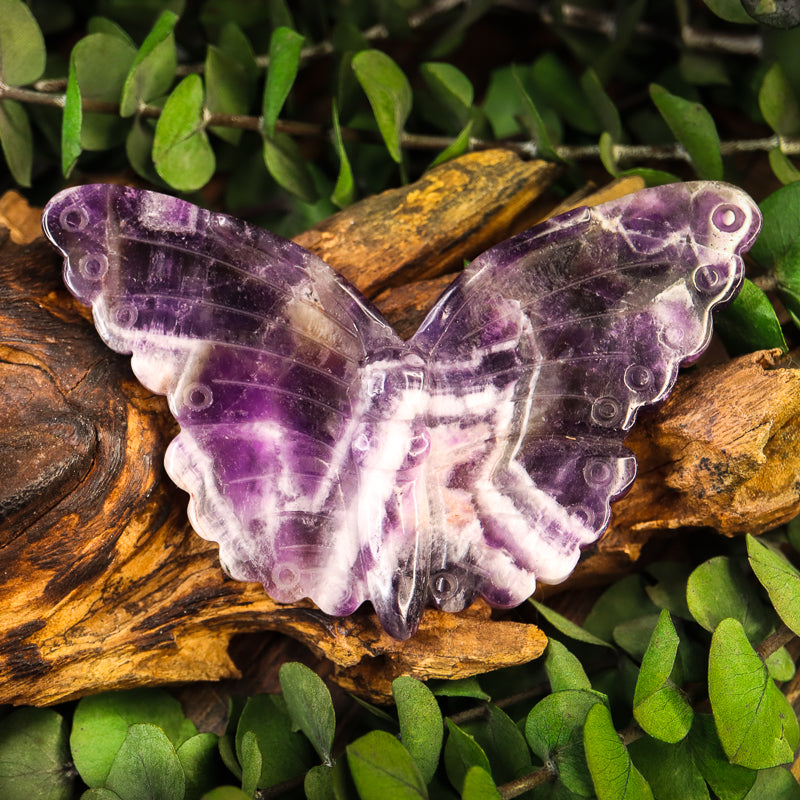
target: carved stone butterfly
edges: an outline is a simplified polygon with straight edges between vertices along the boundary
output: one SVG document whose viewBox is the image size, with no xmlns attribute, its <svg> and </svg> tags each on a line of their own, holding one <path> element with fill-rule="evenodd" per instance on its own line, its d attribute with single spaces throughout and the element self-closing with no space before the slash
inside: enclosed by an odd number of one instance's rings
<svg viewBox="0 0 800 800">
<path fill-rule="evenodd" d="M 537 580 L 555 584 L 570 575 L 582 547 L 598 539 L 609 523 L 610 505 L 635 478 L 635 457 L 621 445 L 640 407 L 663 400 L 674 383 L 679 365 L 701 354 L 711 334 L 711 308 L 731 300 L 744 277 L 741 253 L 751 245 L 760 227 L 760 212 L 747 195 L 727 184 L 698 182 L 651 188 L 594 209 L 575 209 L 499 244 L 476 259 L 442 296 L 411 340 L 403 342 L 374 307 L 328 265 L 296 244 L 243 222 L 165 195 L 112 185 L 88 185 L 62 191 L 44 209 L 46 235 L 65 253 L 65 282 L 78 299 L 92 306 L 97 330 L 112 349 L 131 354 L 133 371 L 147 388 L 166 395 L 182 430 L 167 450 L 166 467 L 173 480 L 190 494 L 189 519 L 200 536 L 219 543 L 221 564 L 235 579 L 262 582 L 275 601 L 288 602 L 310 597 L 324 612 L 343 616 L 370 600 L 387 632 L 401 640 L 414 633 L 425 605 L 457 612 L 479 595 L 496 607 L 516 606 L 532 593 Z"/>
</svg>

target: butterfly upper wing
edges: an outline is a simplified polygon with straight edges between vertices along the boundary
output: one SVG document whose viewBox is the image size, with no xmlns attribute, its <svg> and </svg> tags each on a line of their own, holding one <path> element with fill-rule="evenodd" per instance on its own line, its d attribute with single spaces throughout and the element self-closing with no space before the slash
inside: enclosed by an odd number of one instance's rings
<svg viewBox="0 0 800 800">
<path fill-rule="evenodd" d="M 428 587 L 391 585 L 396 563 L 413 571 L 416 558 L 425 563 L 409 506 L 419 465 L 402 454 L 394 457 L 404 469 L 406 495 L 397 499 L 380 458 L 370 453 L 370 436 L 386 434 L 386 415 L 398 417 L 390 431 L 411 441 L 419 428 L 419 389 L 412 377 L 418 365 L 404 366 L 405 346 L 373 309 L 325 263 L 295 244 L 228 216 L 212 213 L 170 196 L 117 186 L 95 185 L 67 190 L 54 197 L 44 212 L 45 233 L 66 254 L 65 279 L 73 294 L 92 306 L 96 327 L 113 350 L 132 354 L 132 367 L 144 386 L 166 395 L 182 431 L 167 450 L 166 466 L 173 480 L 192 495 L 188 515 L 200 536 L 219 542 L 222 565 L 236 578 L 261 581 L 277 601 L 293 601 L 309 595 L 327 613 L 349 614 L 365 599 L 374 599 L 388 628 L 404 593 L 424 597 Z"/>
<path fill-rule="evenodd" d="M 671 185 L 643 191 L 593 209 L 578 208 L 502 243 L 476 259 L 437 303 L 410 344 L 429 360 L 430 403 L 428 421 L 431 439 L 428 490 L 432 524 L 432 601 L 451 611 L 468 604 L 478 592 L 496 605 L 514 606 L 532 593 L 537 578 L 551 584 L 564 579 L 574 567 L 581 547 L 595 541 L 608 526 L 610 502 L 626 490 L 635 475 L 635 459 L 621 444 L 641 406 L 662 400 L 674 383 L 679 365 L 700 355 L 711 334 L 710 309 L 733 298 L 743 278 L 742 252 L 750 246 L 760 227 L 760 211 L 744 193 L 726 184 L 704 182 Z"/>
</svg>

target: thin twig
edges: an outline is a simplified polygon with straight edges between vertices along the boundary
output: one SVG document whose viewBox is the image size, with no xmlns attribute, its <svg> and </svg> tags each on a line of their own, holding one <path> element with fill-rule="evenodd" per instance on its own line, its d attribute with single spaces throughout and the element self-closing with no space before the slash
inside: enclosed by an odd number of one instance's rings
<svg viewBox="0 0 800 800">
<path fill-rule="evenodd" d="M 796 635 L 786 624 L 782 624 L 781 627 L 765 639 L 755 648 L 758 655 L 764 660 L 794 639 Z"/>
<path fill-rule="evenodd" d="M 503 798 L 508 799 L 517 797 L 532 789 L 557 777 L 557 772 L 555 767 L 550 761 L 543 766 L 526 775 L 504 784 L 498 786 L 498 791 Z"/>
<path fill-rule="evenodd" d="M 675 143 L 660 145 L 614 145 L 613 156 L 617 162 L 631 162 L 648 160 L 689 162 L 689 155 L 681 144 Z M 788 156 L 800 154 L 800 138 L 772 136 L 754 139 L 722 141 L 720 148 L 723 156 L 746 152 L 769 151 L 778 148 Z M 25 103 L 64 108 L 66 95 L 8 86 L 0 83 L 0 98 L 16 100 Z M 333 129 L 323 124 L 279 119 L 275 129 L 292 136 L 331 139 Z M 408 150 L 443 150 L 454 142 L 454 137 L 403 132 L 400 137 L 401 147 Z M 204 120 L 207 125 L 242 129 L 257 132 L 262 130 L 262 119 L 255 116 L 206 113 Z M 468 145 L 471 151 L 502 147 L 513 150 L 532 159 L 538 156 L 538 148 L 533 141 L 503 140 L 499 141 L 471 138 Z M 553 149 L 559 157 L 568 161 L 596 160 L 600 158 L 600 145 L 557 145 Z M 82 109 L 86 112 L 119 115 L 119 103 L 82 98 Z M 343 127 L 341 133 L 345 141 L 380 142 L 380 133 L 373 131 Z M 156 119 L 162 114 L 162 108 L 145 104 L 138 110 L 139 116 Z"/>
</svg>

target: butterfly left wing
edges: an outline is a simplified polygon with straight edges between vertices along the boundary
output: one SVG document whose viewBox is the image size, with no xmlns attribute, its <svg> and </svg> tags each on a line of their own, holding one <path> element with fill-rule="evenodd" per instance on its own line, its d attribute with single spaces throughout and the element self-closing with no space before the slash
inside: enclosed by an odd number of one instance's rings
<svg viewBox="0 0 800 800">
<path fill-rule="evenodd" d="M 45 233 L 66 254 L 65 279 L 72 292 L 92 309 L 97 330 L 114 350 L 132 354 L 132 368 L 144 386 L 166 396 L 182 431 L 168 449 L 165 466 L 176 483 L 190 493 L 189 518 L 199 535 L 219 543 L 222 564 L 237 579 L 261 581 L 276 601 L 294 601 L 309 596 L 328 614 L 349 614 L 365 599 L 373 600 L 385 625 L 401 636 L 415 626 L 427 588 L 427 545 L 420 545 L 414 486 L 419 466 L 419 365 L 407 361 L 405 345 L 352 287 L 323 262 L 298 245 L 225 215 L 212 213 L 170 196 L 118 186 L 94 185 L 67 190 L 53 198 L 44 212 Z M 388 431 L 397 446 L 388 456 L 371 445 Z M 413 577 L 399 584 L 395 574 L 404 571 Z"/>
<path fill-rule="evenodd" d="M 572 571 L 582 547 L 596 540 L 609 524 L 610 502 L 624 492 L 634 478 L 636 460 L 621 444 L 641 407 L 662 400 L 675 382 L 679 365 L 698 356 L 711 334 L 711 309 L 733 298 L 743 278 L 742 252 L 750 246 L 761 224 L 758 209 L 743 192 L 720 182 L 668 185 L 643 191 L 593 209 L 576 209 L 504 242 L 477 258 L 438 302 L 410 343 L 430 362 L 430 427 L 429 496 L 433 528 L 432 601 L 443 609 L 458 610 L 479 594 L 497 606 L 513 606 L 532 594 L 536 580 L 557 584 Z"/>
</svg>

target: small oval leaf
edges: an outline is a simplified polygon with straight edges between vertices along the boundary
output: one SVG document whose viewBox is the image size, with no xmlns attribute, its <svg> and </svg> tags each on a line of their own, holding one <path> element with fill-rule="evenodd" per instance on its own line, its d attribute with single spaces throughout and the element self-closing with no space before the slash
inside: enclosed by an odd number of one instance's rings
<svg viewBox="0 0 800 800">
<path fill-rule="evenodd" d="M 766 667 L 749 643 L 741 623 L 734 619 L 724 619 L 717 627 L 713 634 L 709 658 L 708 684 L 709 696 L 720 741 L 730 762 L 754 769 L 763 769 L 791 762 L 800 738 L 797 718 L 787 699 L 777 688 L 768 674 Z"/>
<path fill-rule="evenodd" d="M 429 783 L 438 766 L 444 733 L 442 715 L 435 697 L 425 684 L 408 676 L 400 676 L 392 682 L 392 690 L 397 709 L 402 743 L 411 755 L 418 767 L 425 783 Z"/>
<path fill-rule="evenodd" d="M 178 191 L 193 191 L 205 185 L 214 173 L 216 161 L 204 127 L 203 118 L 203 83 L 199 75 L 193 74 L 183 79 L 172 92 L 163 109 L 156 126 L 153 148 L 153 161 L 159 176 Z"/>
<path fill-rule="evenodd" d="M 13 87 L 29 84 L 37 80 L 44 72 L 46 55 L 45 42 L 40 28 L 28 5 L 20 0 L 4 0 L 0 17 L 0 82 Z"/>
<path fill-rule="evenodd" d="M 701 104 L 687 100 L 671 93 L 657 84 L 652 84 L 650 88 L 651 97 L 657 108 L 677 139 L 687 152 L 699 178 L 709 180 L 723 180 L 723 168 L 719 137 L 713 119 L 708 111 Z"/>
<path fill-rule="evenodd" d="M 425 783 L 414 761 L 400 742 L 385 731 L 372 731 L 347 746 L 347 760 L 353 780 L 361 800 L 385 800 L 389 798 L 396 800 L 417 800 L 428 797 Z"/>
<path fill-rule="evenodd" d="M 730 305 L 716 314 L 715 327 L 731 356 L 735 356 L 764 349 L 780 348 L 785 353 L 788 349 L 781 326 L 774 308 L 766 294 L 750 280 L 745 279 L 741 290 Z"/>
<path fill-rule="evenodd" d="M 402 71 L 390 57 L 378 50 L 366 50 L 353 56 L 351 66 L 370 103 L 381 135 L 393 160 L 399 164 L 402 160 L 400 141 L 404 126 L 412 107 L 412 92 L 410 84 Z"/>
<path fill-rule="evenodd" d="M 614 728 L 609 710 L 603 704 L 596 704 L 590 710 L 586 718 L 583 733 L 587 764 L 590 772 L 598 800 L 653 800 L 652 791 L 642 775 L 633 764 L 627 751 Z"/>
<path fill-rule="evenodd" d="M 750 564 L 759 581 L 767 591 L 774 607 L 784 623 L 796 634 L 800 635 L 800 572 L 780 553 L 775 551 L 757 539 L 747 534 L 747 549 Z"/>
<path fill-rule="evenodd" d="M 283 664 L 279 671 L 279 678 L 286 706 L 295 726 L 304 733 L 314 747 L 324 764 L 331 766 L 331 751 L 335 730 L 335 714 L 330 692 L 325 684 L 317 674 L 303 664 L 295 662 Z"/>
<path fill-rule="evenodd" d="M 298 71 L 304 37 L 290 28 L 280 27 L 273 31 L 270 41 L 269 54 L 269 61 L 263 99 L 263 119 L 264 129 L 268 137 L 274 137 L 276 122 L 292 87 Z"/>
</svg>

